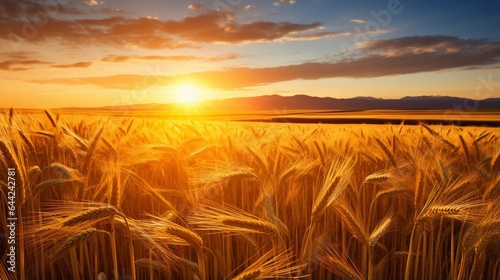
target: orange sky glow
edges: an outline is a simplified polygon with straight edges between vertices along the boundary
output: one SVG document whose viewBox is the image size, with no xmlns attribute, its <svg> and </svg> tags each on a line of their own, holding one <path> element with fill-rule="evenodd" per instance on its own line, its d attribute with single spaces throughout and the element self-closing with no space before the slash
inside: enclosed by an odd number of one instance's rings
<svg viewBox="0 0 500 280">
<path fill-rule="evenodd" d="M 125 105 L 137 103 L 165 103 L 277 94 L 287 96 L 301 94 L 342 98 L 365 96 L 385 98 L 425 95 L 444 95 L 480 99 L 500 97 L 500 35 L 498 29 L 486 27 L 500 23 L 494 12 L 500 6 L 492 1 L 480 1 L 473 7 L 458 1 L 455 10 L 446 13 L 451 1 L 434 6 L 416 1 L 361 1 L 355 4 L 347 1 L 278 0 L 274 1 L 112 1 L 81 0 L 23 1 L 3 0 L 0 4 L 1 21 L 0 82 L 3 88 L 0 94 L 0 107 L 32 108 L 87 107 Z M 470 16 L 464 19 L 461 13 L 469 10 Z M 425 11 L 429 19 L 425 22 L 421 16 Z"/>
</svg>

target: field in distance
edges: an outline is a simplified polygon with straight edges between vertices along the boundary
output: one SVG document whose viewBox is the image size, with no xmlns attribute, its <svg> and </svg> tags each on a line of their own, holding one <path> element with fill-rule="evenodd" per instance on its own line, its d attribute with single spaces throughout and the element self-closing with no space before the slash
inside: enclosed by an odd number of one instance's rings
<svg viewBox="0 0 500 280">
<path fill-rule="evenodd" d="M 129 110 L 119 110 L 115 111 L 91 109 L 65 109 L 53 110 L 53 112 L 60 113 L 80 115 L 96 115 L 131 116 L 148 118 L 173 119 L 212 120 L 277 122 L 308 123 L 330 123 L 347 124 L 351 123 L 382 124 L 386 123 L 399 124 L 404 121 L 408 124 L 414 124 L 420 121 L 426 121 L 432 124 L 444 123 L 445 124 L 485 126 L 500 126 L 500 110 L 475 110 L 471 111 L 463 110 L 361 110 L 353 111 L 331 110 L 288 110 L 284 109 L 268 110 L 227 110 L 219 111 L 215 110 L 205 111 L 196 110 L 195 108 L 179 108 L 167 111 L 145 110 L 136 110 L 132 108 Z M 19 112 L 37 112 L 37 110 L 25 110 Z"/>
<path fill-rule="evenodd" d="M 15 195 L 17 279 L 96 279 L 100 276 L 118 279 L 289 279 L 295 277 L 311 279 L 498 279 L 500 275 L 500 140 L 498 128 L 433 125 L 341 125 L 227 121 L 226 116 L 212 115 L 214 121 L 158 113 L 125 115 L 104 112 L 20 111 L 12 110 L 0 115 L 0 170 L 16 169 L 15 173 L 0 174 L 0 209 L 9 208 L 9 176 L 15 178 Z M 10 236 L 6 211 L 1 211 L 0 236 Z M 0 266 L 0 279 L 13 279 L 4 260 Z M 9 252 L 6 238 L 0 240 L 0 254 L 4 259 Z M 255 112 L 241 112 L 231 117 L 255 117 Z M 370 112 L 349 112 L 353 114 L 372 116 Z M 293 112 L 313 116 L 319 112 Z M 272 119 L 274 111 L 261 114 Z"/>
</svg>

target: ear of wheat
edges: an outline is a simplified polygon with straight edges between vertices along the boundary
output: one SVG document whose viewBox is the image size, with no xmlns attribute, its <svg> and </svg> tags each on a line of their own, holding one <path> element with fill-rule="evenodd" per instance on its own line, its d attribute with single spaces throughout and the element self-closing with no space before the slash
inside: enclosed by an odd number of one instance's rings
<svg viewBox="0 0 500 280">
<path fill-rule="evenodd" d="M 188 219 L 190 224 L 193 224 L 198 230 L 213 230 L 221 232 L 246 233 L 256 233 L 270 235 L 270 236 L 279 235 L 279 229 L 271 222 L 258 217 L 233 206 L 229 206 L 215 205 L 211 204 L 204 207 L 199 207 L 195 208 L 192 215 Z"/>
<path fill-rule="evenodd" d="M 57 124 L 52 115 L 49 111 L 45 110 L 44 111 L 44 112 L 52 125 L 55 128 L 57 128 Z"/>
<path fill-rule="evenodd" d="M 353 157 L 349 157 L 344 160 L 340 161 L 342 159 L 335 160 L 331 165 L 327 175 L 319 193 L 314 203 L 311 216 L 313 221 L 318 221 L 330 205 L 343 191 L 348 186 L 350 177 L 355 164 L 355 160 Z"/>
<path fill-rule="evenodd" d="M 186 243 L 194 248 L 199 249 L 203 246 L 203 241 L 201 237 L 194 231 L 182 226 L 172 222 L 167 218 L 151 215 L 147 215 L 152 219 L 148 223 L 144 223 L 155 230 L 151 233 L 157 235 L 157 237 L 165 236 L 165 234 L 171 235 L 176 237 L 186 242 Z"/>
<path fill-rule="evenodd" d="M 261 256 L 258 260 L 253 263 L 242 272 L 234 277 L 233 279 L 237 279 L 241 280 L 246 279 L 282 279 L 286 278 L 290 279 L 303 269 L 305 265 L 293 265 L 293 255 L 286 251 L 277 254 L 273 249 Z"/>
<path fill-rule="evenodd" d="M 398 168 L 398 165 L 394 155 L 389 149 L 379 138 L 375 138 L 376 141 L 382 149 L 389 159 L 392 165 L 396 168 Z"/>
<path fill-rule="evenodd" d="M 66 227 L 71 226 L 79 225 L 80 224 L 95 223 L 103 219 L 109 218 L 114 216 L 118 214 L 117 209 L 112 206 L 107 205 L 88 210 L 77 214 L 68 218 L 64 221 L 62 225 Z"/>
<path fill-rule="evenodd" d="M 394 217 L 390 214 L 383 219 L 382 219 L 371 233 L 368 239 L 368 245 L 372 247 L 376 245 L 380 239 L 381 238 L 390 231 L 392 226 L 394 222 Z"/>
<path fill-rule="evenodd" d="M 318 242 L 319 249 L 317 254 L 314 255 L 314 259 L 322 266 L 329 270 L 329 271 L 346 279 L 360 280 L 364 279 L 364 278 L 358 268 L 354 265 L 350 259 L 344 257 L 341 250 L 345 250 L 345 248 L 340 248 L 336 245 L 326 240 L 321 240 L 321 238 Z"/>
<path fill-rule="evenodd" d="M 391 174 L 387 173 L 377 174 L 379 173 L 373 173 L 375 174 L 371 174 L 365 178 L 364 183 L 372 183 L 376 184 L 386 182 L 386 181 L 391 179 Z"/>
<path fill-rule="evenodd" d="M 93 238 L 99 234 L 104 234 L 109 235 L 109 233 L 105 231 L 92 228 L 88 228 L 86 229 L 80 230 L 73 233 L 72 236 L 66 239 L 59 243 L 52 254 L 52 259 L 55 260 L 59 258 L 64 257 L 67 252 L 71 249 L 83 242 L 87 241 Z"/>
</svg>

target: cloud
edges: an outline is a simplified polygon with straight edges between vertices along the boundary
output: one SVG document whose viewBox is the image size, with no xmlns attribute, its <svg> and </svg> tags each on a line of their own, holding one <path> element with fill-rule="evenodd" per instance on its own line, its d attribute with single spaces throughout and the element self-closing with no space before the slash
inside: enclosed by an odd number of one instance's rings
<svg viewBox="0 0 500 280">
<path fill-rule="evenodd" d="M 275 1 L 274 4 L 273 2 L 274 6 L 278 6 L 283 4 L 287 4 L 292 5 L 296 3 L 296 0 L 277 0 L 279 1 Z"/>
<path fill-rule="evenodd" d="M 19 60 L 8 60 L 0 62 L 0 70 L 9 71 L 24 71 L 33 69 L 33 66 L 44 64 L 49 64 L 49 63 L 45 61 L 26 59 L 21 59 Z M 28 66 L 30 67 L 25 67 Z"/>
<path fill-rule="evenodd" d="M 62 44 L 71 47 L 82 47 L 92 45 L 125 48 L 168 49 L 186 47 L 194 47 L 193 43 L 185 42 L 181 42 L 177 39 L 169 35 L 167 31 L 161 32 L 164 27 L 164 23 L 154 18 L 138 18 L 110 17 L 102 19 L 64 20 L 50 20 L 46 25 L 41 28 L 32 27 L 28 28 L 22 21 L 18 21 L 0 22 L 5 31 L 0 34 L 0 39 L 9 40 L 23 40 L 23 38 L 28 38 L 30 43 L 42 43 L 46 42 Z"/>
<path fill-rule="evenodd" d="M 104 2 L 103 1 L 91 0 L 87 0 L 83 2 L 85 3 L 84 4 L 88 6 L 95 6 L 104 4 Z"/>
<path fill-rule="evenodd" d="M 36 56 L 40 55 L 39 54 L 35 52 L 31 51 L 19 51 L 15 52 L 8 52 L 0 53 L 0 56 L 5 58 L 7 60 L 29 60 Z"/>
<path fill-rule="evenodd" d="M 193 3 L 188 6 L 188 9 L 193 10 L 198 10 L 203 8 L 204 7 L 203 3 L 199 2 L 195 2 L 197 3 Z"/>
<path fill-rule="evenodd" d="M 71 15 L 103 14 L 124 14 L 124 10 L 113 8 L 101 8 L 94 5 L 86 5 L 85 3 L 91 4 L 96 3 L 102 3 L 104 2 L 92 1 L 83 2 L 69 1 L 65 1 L 64 5 L 61 1 L 27 1 L 5 0 L 0 0 L 0 16 L 4 16 L 0 20 L 1 25 L 6 24 L 10 25 L 17 23 L 18 30 L 15 32 L 11 30 L 13 33 L 22 33 L 17 36 L 23 36 L 23 28 L 27 28 L 26 26 L 31 25 L 26 23 L 27 19 L 37 28 L 42 28 L 50 21 L 58 21 L 61 15 Z M 33 29 L 33 26 L 28 27 Z"/>
<path fill-rule="evenodd" d="M 362 24 L 366 23 L 366 21 L 361 19 L 351 19 L 350 22 L 359 23 L 357 24 Z"/>
<path fill-rule="evenodd" d="M 318 22 L 309 23 L 277 22 L 266 21 L 238 22 L 233 13 L 225 11 L 204 11 L 197 15 L 186 17 L 180 20 L 162 20 L 152 17 L 131 18 L 120 16 L 113 16 L 102 18 L 68 20 L 60 17 L 52 18 L 38 25 L 28 25 L 21 19 L 28 15 L 23 7 L 20 12 L 14 8 L 10 8 L 8 13 L 18 15 L 14 17 L 4 17 L 0 18 L 1 29 L 0 40 L 15 41 L 26 41 L 33 44 L 42 43 L 56 43 L 71 47 L 100 46 L 105 46 L 129 49 L 135 48 L 156 49 L 196 48 L 208 43 L 242 44 L 256 42 L 270 42 L 287 40 L 291 39 L 298 40 L 300 34 L 307 32 L 313 32 L 323 26 Z"/>
<path fill-rule="evenodd" d="M 56 64 L 52 62 L 39 60 L 37 59 L 33 59 L 31 58 L 39 55 L 33 52 L 20 52 L 5 53 L 1 55 L 4 57 L 8 57 L 8 59 L 0 62 L 0 70 L 11 71 L 22 71 L 33 70 L 41 67 L 36 67 L 40 65 L 45 65 L 51 68 L 86 68 L 91 66 L 94 62 L 79 62 L 68 64 Z"/>
<path fill-rule="evenodd" d="M 23 71 L 32 70 L 36 68 L 40 65 L 47 65 L 51 68 L 87 68 L 91 66 L 94 62 L 79 62 L 68 64 L 54 64 L 50 62 L 32 59 L 10 59 L 12 60 L 7 60 L 0 62 L 0 70 L 9 71 Z M 22 54 L 18 57 L 24 57 Z"/>
<path fill-rule="evenodd" d="M 289 35 L 317 29 L 322 26 L 321 23 L 298 24 L 289 22 L 277 22 L 261 21 L 245 23 L 239 23 L 235 21 L 233 13 L 211 11 L 192 17 L 187 17 L 180 21 L 176 22 L 171 21 L 167 22 L 163 25 L 163 30 L 192 42 L 207 43 L 221 43 L 236 44 L 252 42 L 270 42 L 278 40 L 286 40 Z"/>
<path fill-rule="evenodd" d="M 29 1 L 1 0 L 0 3 L 0 15 L 7 17 L 0 21 L 1 22 L 6 22 L 23 18 L 29 19 L 34 23 L 38 24 L 58 15 L 64 14 L 71 15 L 81 15 L 87 13 L 81 10 L 76 6 L 68 4 L 62 5 L 55 1 L 40 1 L 42 2 Z"/>
<path fill-rule="evenodd" d="M 229 54 L 225 55 L 210 57 L 204 57 L 200 60 L 203 60 L 209 62 L 214 62 L 231 60 L 246 56 L 247 55 L 232 54 Z"/>
<path fill-rule="evenodd" d="M 489 42 L 483 39 L 465 39 L 449 36 L 437 35 L 429 36 L 414 36 L 383 40 L 374 40 L 365 42 L 360 44 L 359 47 L 366 51 L 376 52 L 382 55 L 389 56 L 401 56 L 409 53 L 413 54 L 432 53 L 439 55 L 458 53 L 466 54 L 473 53 L 477 54 L 486 52 L 490 50 L 494 50 L 500 48 L 500 43 L 496 42 Z"/>
<path fill-rule="evenodd" d="M 236 59 L 242 57 L 242 55 L 236 54 L 230 54 L 218 56 L 206 57 L 199 56 L 179 55 L 167 56 L 155 55 L 141 56 L 135 55 L 131 56 L 123 55 L 109 55 L 96 60 L 97 61 L 87 61 L 64 64 L 58 64 L 51 62 L 31 59 L 39 54 L 32 52 L 13 52 L 7 53 L 0 54 L 2 57 L 7 58 L 3 61 L 0 61 L 0 70 L 7 71 L 24 71 L 39 68 L 38 65 L 44 64 L 51 68 L 59 69 L 72 68 L 87 68 L 91 66 L 96 62 L 124 63 L 130 61 L 197 61 L 216 62 Z"/>
<path fill-rule="evenodd" d="M 166 56 L 156 55 L 142 56 L 112 55 L 106 56 L 98 60 L 105 62 L 113 62 L 115 63 L 131 61 L 192 61 L 196 60 L 216 62 L 217 61 L 232 60 L 241 57 L 241 55 L 233 54 L 229 54 L 227 55 L 211 57 L 205 57 L 185 55 L 180 55 Z"/>
<path fill-rule="evenodd" d="M 110 55 L 100 59 L 101 61 L 108 62 L 112 62 L 116 63 L 129 61 L 133 60 L 142 61 L 183 61 L 194 60 L 194 56 L 160 56 L 156 55 L 146 56 L 137 56 L 117 55 Z"/>
<path fill-rule="evenodd" d="M 37 80 L 32 82 L 77 85 L 93 85 L 106 88 L 123 89 L 140 89 L 152 86 L 177 84 L 185 80 L 193 80 L 205 87 L 223 90 L 241 89 L 281 82 L 295 80 L 313 80 L 338 77 L 351 78 L 367 78 L 437 71 L 462 68 L 479 67 L 490 67 L 500 63 L 500 43 L 471 39 L 461 39 L 456 37 L 434 36 L 416 36 L 393 39 L 369 41 L 363 48 L 365 52 L 364 56 L 354 59 L 346 59 L 338 61 L 313 62 L 275 67 L 259 68 L 230 68 L 218 71 L 199 72 L 175 76 L 156 76 L 124 75 L 70 79 Z M 410 50 L 417 48 L 439 46 L 447 46 L 432 52 L 415 52 Z M 460 51 L 449 51 L 448 46 L 458 47 Z M 391 51 L 396 55 L 387 55 L 387 51 Z M 153 79 L 155 83 L 147 83 Z"/>
<path fill-rule="evenodd" d="M 60 64 L 52 65 L 49 67 L 54 68 L 86 68 L 90 67 L 93 63 L 94 62 L 75 62 L 77 63 L 67 64 Z"/>
<path fill-rule="evenodd" d="M 95 14 L 95 13 L 110 14 L 126 14 L 127 12 L 121 9 L 113 8 L 94 8 L 90 11 Z"/>
<path fill-rule="evenodd" d="M 288 36 L 287 39 L 290 40 L 304 40 L 302 41 L 309 40 L 315 40 L 337 36 L 352 36 L 354 33 L 351 31 L 322 31 L 324 32 L 319 32 L 300 34 L 293 34 Z"/>
</svg>

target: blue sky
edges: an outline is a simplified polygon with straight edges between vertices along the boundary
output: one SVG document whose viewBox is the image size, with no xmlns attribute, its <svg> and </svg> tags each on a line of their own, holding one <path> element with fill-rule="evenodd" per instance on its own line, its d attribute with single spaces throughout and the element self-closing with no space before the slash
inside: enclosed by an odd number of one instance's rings
<svg viewBox="0 0 500 280">
<path fill-rule="evenodd" d="M 369 96 L 388 98 L 422 95 L 449 95 L 479 99 L 500 96 L 500 28 L 500 1 L 385 1 L 267 0 L 153 1 L 79 0 L 21 1 L 5 0 L 0 3 L 0 26 L 4 31 L 0 36 L 0 81 L 9 87 L 1 93 L 1 107 L 43 107 L 124 105 L 130 103 L 177 102 L 188 94 L 194 99 L 226 98 L 274 94 L 288 95 L 303 94 L 338 97 Z"/>
</svg>

